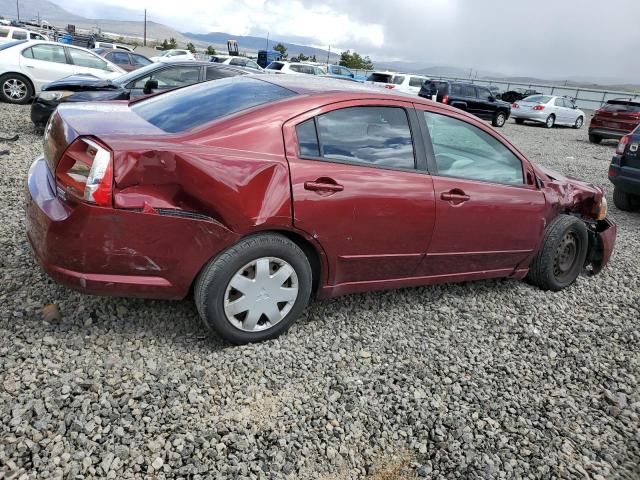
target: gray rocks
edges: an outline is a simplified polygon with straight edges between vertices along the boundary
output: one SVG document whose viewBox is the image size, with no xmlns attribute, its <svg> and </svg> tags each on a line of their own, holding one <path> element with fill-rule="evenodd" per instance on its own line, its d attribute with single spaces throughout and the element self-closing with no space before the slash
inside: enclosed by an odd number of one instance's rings
<svg viewBox="0 0 640 480">
<path fill-rule="evenodd" d="M 32 133 L 27 108 L 0 104 L 0 132 L 21 134 L 19 141 L 8 146 L 11 153 L 0 160 L 0 331 L 0 478 L 244 478 L 261 479 L 362 478 L 382 472 L 406 472 L 421 478 L 493 479 L 498 478 L 638 478 L 640 459 L 640 365 L 638 361 L 640 286 L 640 215 L 615 210 L 606 175 L 614 144 L 589 145 L 585 130 L 508 124 L 502 132 L 536 162 L 606 187 L 612 216 L 620 227 L 613 263 L 599 277 L 583 277 L 565 292 L 544 292 L 517 281 L 491 281 L 373 293 L 315 302 L 287 336 L 262 344 L 234 348 L 206 335 L 191 300 L 167 302 L 85 296 L 54 284 L 36 265 L 24 235 L 23 190 L 28 167 L 41 148 L 42 138 Z M 42 307 L 51 304 L 60 306 L 60 322 L 42 321 Z"/>
</svg>

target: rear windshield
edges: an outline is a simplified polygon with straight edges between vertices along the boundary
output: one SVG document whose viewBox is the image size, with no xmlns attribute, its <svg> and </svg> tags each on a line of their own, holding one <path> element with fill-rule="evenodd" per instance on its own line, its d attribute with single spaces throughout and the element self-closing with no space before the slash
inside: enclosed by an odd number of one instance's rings
<svg viewBox="0 0 640 480">
<path fill-rule="evenodd" d="M 205 124 L 212 121 L 240 111 L 296 95 L 295 92 L 267 82 L 248 78 L 233 77 L 199 84 L 183 88 L 147 99 L 136 103 L 132 107 L 132 111 L 150 123 L 168 133 L 182 132 Z"/>
<path fill-rule="evenodd" d="M 372 72 L 367 79 L 367 81 L 377 82 L 382 83 L 391 83 L 392 79 L 393 79 L 393 75 L 389 74 L 373 73 Z"/>
<path fill-rule="evenodd" d="M 631 112 L 635 113 L 640 112 L 640 103 L 624 100 L 610 100 L 603 106 L 603 110 L 610 112 Z"/>
<path fill-rule="evenodd" d="M 535 103 L 546 104 L 551 100 L 551 96 L 537 95 L 534 95 L 527 97 L 522 100 L 524 102 L 530 102 Z"/>
</svg>

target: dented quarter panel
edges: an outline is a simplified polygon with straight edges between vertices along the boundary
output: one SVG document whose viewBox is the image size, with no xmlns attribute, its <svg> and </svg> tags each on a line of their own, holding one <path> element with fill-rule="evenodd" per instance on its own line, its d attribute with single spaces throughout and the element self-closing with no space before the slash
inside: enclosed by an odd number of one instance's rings
<svg viewBox="0 0 640 480">
<path fill-rule="evenodd" d="M 544 167 L 536 166 L 538 178 L 542 181 L 544 194 L 551 209 L 552 216 L 548 220 L 560 213 L 568 212 L 580 214 L 588 219 L 594 219 L 594 213 L 603 196 L 603 192 L 601 188 L 583 181 L 565 176 L 559 173 Z"/>
</svg>

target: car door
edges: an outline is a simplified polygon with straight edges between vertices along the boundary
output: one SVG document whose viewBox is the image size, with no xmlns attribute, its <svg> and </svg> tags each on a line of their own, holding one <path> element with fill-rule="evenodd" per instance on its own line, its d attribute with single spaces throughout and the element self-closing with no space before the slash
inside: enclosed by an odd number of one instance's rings
<svg viewBox="0 0 640 480">
<path fill-rule="evenodd" d="M 117 75 L 118 71 L 112 70 L 107 62 L 98 56 L 86 51 L 80 49 L 67 46 L 65 48 L 68 54 L 70 60 L 74 67 L 73 68 L 75 74 L 90 74 L 100 78 L 111 78 Z"/>
<path fill-rule="evenodd" d="M 553 113 L 556 117 L 556 124 L 566 124 L 568 122 L 566 109 L 564 107 L 564 100 L 560 97 L 556 97 L 550 104 L 552 107 L 552 111 L 549 113 Z"/>
<path fill-rule="evenodd" d="M 201 81 L 202 75 L 200 65 L 189 65 L 189 66 L 166 63 L 162 69 L 153 72 L 140 77 L 130 82 L 126 87 L 130 92 L 130 98 L 134 99 L 172 89 L 197 83 Z M 144 92 L 145 85 L 150 80 L 156 80 L 158 83 L 158 87 L 149 93 Z"/>
<path fill-rule="evenodd" d="M 74 66 L 68 63 L 63 46 L 52 44 L 38 44 L 22 50 L 20 57 L 20 63 L 24 70 L 33 80 L 37 91 L 39 91 L 44 84 L 60 79 L 73 74 Z"/>
<path fill-rule="evenodd" d="M 466 104 L 466 111 L 474 115 L 478 115 L 481 114 L 481 110 L 478 104 L 477 97 L 476 88 L 471 85 L 461 85 L 460 89 L 461 93 L 461 98 Z"/>
<path fill-rule="evenodd" d="M 480 272 L 491 272 L 496 276 L 506 276 L 533 254 L 541 237 L 545 224 L 546 205 L 544 196 L 535 184 L 535 177 L 528 162 L 494 135 L 488 127 L 462 118 L 430 112 L 423 105 L 419 113 L 424 121 L 425 136 L 428 140 L 427 148 L 434 184 L 436 207 L 436 223 L 427 256 L 417 271 L 425 276 L 442 275 L 461 279 L 482 276 Z"/>
<path fill-rule="evenodd" d="M 574 104 L 568 98 L 563 98 L 563 104 L 565 113 L 566 111 L 565 123 L 568 125 L 574 125 L 579 115 L 579 114 L 576 108 L 574 108 Z"/>
<path fill-rule="evenodd" d="M 492 93 L 488 88 L 482 87 L 476 87 L 477 94 L 477 98 L 478 112 L 476 115 L 484 119 L 491 119 L 497 109 L 496 103 Z"/>
<path fill-rule="evenodd" d="M 317 240 L 325 252 L 328 264 L 328 284 L 333 285 L 366 282 L 370 285 L 379 281 L 411 277 L 428 249 L 435 218 L 435 204 L 432 179 L 426 172 L 424 148 L 416 122 L 415 112 L 409 103 L 394 101 L 352 101 L 331 104 L 289 121 L 284 128 L 286 153 L 290 168 L 293 202 L 293 221 L 295 226 Z"/>
</svg>

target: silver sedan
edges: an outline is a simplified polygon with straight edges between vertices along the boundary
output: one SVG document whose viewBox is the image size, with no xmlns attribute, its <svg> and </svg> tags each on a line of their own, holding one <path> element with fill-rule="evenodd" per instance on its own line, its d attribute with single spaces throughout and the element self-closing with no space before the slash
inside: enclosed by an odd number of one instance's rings
<svg viewBox="0 0 640 480">
<path fill-rule="evenodd" d="M 555 125 L 564 125 L 571 126 L 578 129 L 583 126 L 585 118 L 585 113 L 576 106 L 571 99 L 566 97 L 545 95 L 533 95 L 512 103 L 511 116 L 517 124 L 523 124 L 525 120 L 544 124 L 547 128 L 551 128 Z"/>
</svg>

